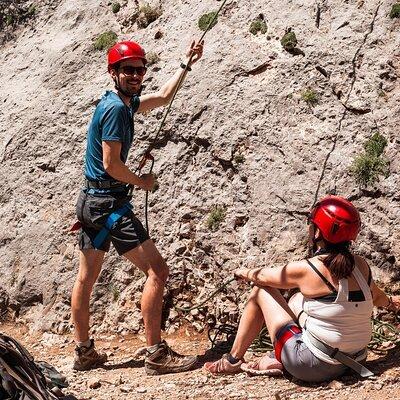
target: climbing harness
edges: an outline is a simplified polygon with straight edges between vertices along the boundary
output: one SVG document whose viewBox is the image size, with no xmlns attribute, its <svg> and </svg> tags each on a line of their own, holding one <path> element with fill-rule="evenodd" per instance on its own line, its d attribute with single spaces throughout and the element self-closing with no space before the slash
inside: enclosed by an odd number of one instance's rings
<svg viewBox="0 0 400 400">
<path fill-rule="evenodd" d="M 164 126 L 167 117 L 171 109 L 172 105 L 179 90 L 186 76 L 186 72 L 191 70 L 190 65 L 194 55 L 192 53 L 187 64 L 181 64 L 181 67 L 184 69 L 184 73 L 180 77 L 169 104 L 165 112 L 154 138 L 144 153 L 141 157 L 138 168 L 136 169 L 136 173 L 140 173 L 142 169 L 145 165 L 148 160 L 151 160 L 151 165 L 149 171 L 150 175 L 152 173 L 154 165 L 154 158 L 151 153 L 158 138 Z M 212 28 L 214 23 L 227 1 L 228 0 L 224 0 L 218 10 L 213 16 L 210 21 L 207 27 L 199 39 L 198 43 L 201 43 L 208 32 Z M 145 217 L 146 229 L 149 234 L 148 213 L 148 200 L 149 194 L 146 190 L 145 203 Z M 131 194 L 134 187 L 130 186 L 129 194 Z"/>
</svg>

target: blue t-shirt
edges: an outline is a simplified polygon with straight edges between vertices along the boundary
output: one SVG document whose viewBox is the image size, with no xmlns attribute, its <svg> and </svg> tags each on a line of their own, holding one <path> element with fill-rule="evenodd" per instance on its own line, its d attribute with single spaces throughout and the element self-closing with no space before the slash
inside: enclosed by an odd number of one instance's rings
<svg viewBox="0 0 400 400">
<path fill-rule="evenodd" d="M 132 144 L 134 131 L 133 115 L 137 110 L 141 101 L 138 96 L 134 97 L 132 104 L 132 108 L 126 106 L 119 96 L 115 92 L 107 91 L 101 99 L 96 108 L 90 125 L 88 130 L 86 154 L 85 159 L 85 178 L 92 181 L 111 180 L 116 180 L 108 175 L 103 166 L 103 160 L 102 141 L 117 141 L 122 143 L 120 158 L 125 163 L 127 159 L 129 150 Z"/>
</svg>

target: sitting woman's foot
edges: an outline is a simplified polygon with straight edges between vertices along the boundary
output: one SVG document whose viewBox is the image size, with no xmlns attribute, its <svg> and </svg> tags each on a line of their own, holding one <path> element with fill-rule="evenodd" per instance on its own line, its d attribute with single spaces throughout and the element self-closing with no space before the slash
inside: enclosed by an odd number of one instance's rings
<svg viewBox="0 0 400 400">
<path fill-rule="evenodd" d="M 254 375 L 282 375 L 283 371 L 283 365 L 274 357 L 272 357 L 268 354 L 255 361 L 247 363 L 243 363 L 240 368 L 241 370 Z"/>
<path fill-rule="evenodd" d="M 242 359 L 236 363 L 231 363 L 228 358 L 229 354 L 224 354 L 221 359 L 218 360 L 214 362 L 208 362 L 204 364 L 204 369 L 209 372 L 216 374 L 233 374 L 242 372 L 241 367 L 243 363 Z"/>
</svg>

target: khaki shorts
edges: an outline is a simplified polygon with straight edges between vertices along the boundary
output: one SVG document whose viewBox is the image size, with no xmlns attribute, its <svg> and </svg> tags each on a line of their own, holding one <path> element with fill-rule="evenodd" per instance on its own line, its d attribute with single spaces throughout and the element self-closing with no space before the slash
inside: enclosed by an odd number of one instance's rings
<svg viewBox="0 0 400 400">
<path fill-rule="evenodd" d="M 105 224 L 109 215 L 132 199 L 124 192 L 118 192 L 111 194 L 88 194 L 86 188 L 80 192 L 76 207 L 77 218 L 81 222 L 82 226 L 79 237 L 79 246 L 81 250 L 94 248 L 93 243 L 94 239 Z M 99 249 L 106 252 L 108 251 L 112 242 L 117 252 L 121 255 L 135 248 L 142 243 L 149 239 L 149 235 L 138 218 L 134 214 L 131 210 L 117 221 L 106 240 L 102 244 Z"/>
</svg>

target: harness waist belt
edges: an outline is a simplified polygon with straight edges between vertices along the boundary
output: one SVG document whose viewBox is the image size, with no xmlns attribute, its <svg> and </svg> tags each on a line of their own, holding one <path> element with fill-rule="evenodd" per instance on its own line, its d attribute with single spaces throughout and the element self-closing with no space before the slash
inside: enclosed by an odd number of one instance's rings
<svg viewBox="0 0 400 400">
<path fill-rule="evenodd" d="M 297 334 L 300 334 L 302 331 L 298 326 L 294 325 L 291 326 L 286 328 L 282 335 L 277 339 L 276 340 L 274 345 L 275 357 L 280 363 L 281 361 L 281 353 L 284 346 L 287 341 L 292 337 Z"/>
<path fill-rule="evenodd" d="M 348 355 L 342 352 L 338 348 L 334 348 L 323 342 L 318 339 L 309 332 L 308 338 L 313 345 L 318 349 L 333 359 L 334 359 L 358 373 L 361 377 L 365 378 L 373 376 L 374 374 L 364 366 L 360 363 Z M 365 352 L 365 349 L 364 349 L 352 356 L 355 358 Z"/>
<path fill-rule="evenodd" d="M 98 181 L 94 181 L 86 180 L 86 187 L 89 189 L 105 189 L 116 188 L 125 187 L 128 185 L 124 183 L 119 181 L 110 180 Z"/>
</svg>

